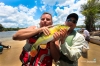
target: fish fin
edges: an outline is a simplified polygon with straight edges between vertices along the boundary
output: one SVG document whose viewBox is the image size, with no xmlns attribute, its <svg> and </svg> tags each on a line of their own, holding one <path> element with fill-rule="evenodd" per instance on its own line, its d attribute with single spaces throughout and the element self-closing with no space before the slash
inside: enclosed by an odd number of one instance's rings
<svg viewBox="0 0 100 66">
<path fill-rule="evenodd" d="M 40 47 L 41 49 L 45 49 L 46 48 L 46 44 L 41 44 Z"/>
<path fill-rule="evenodd" d="M 35 57 L 38 52 L 35 48 L 32 48 L 31 52 L 30 50 L 30 56 Z"/>
</svg>

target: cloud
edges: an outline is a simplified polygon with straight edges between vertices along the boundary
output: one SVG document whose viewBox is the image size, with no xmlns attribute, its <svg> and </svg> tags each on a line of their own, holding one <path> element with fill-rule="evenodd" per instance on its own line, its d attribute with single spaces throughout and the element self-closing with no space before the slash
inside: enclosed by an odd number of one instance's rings
<svg viewBox="0 0 100 66">
<path fill-rule="evenodd" d="M 60 24 L 58 23 L 63 24 L 65 21 L 67 16 L 71 13 L 73 13 L 73 12 L 78 14 L 79 15 L 79 19 L 77 25 L 85 24 L 83 23 L 85 18 L 80 12 L 81 8 L 80 9 L 80 5 L 85 3 L 88 1 L 86 0 L 44 0 L 40 1 L 40 5 L 37 5 L 37 1 L 35 0 L 36 5 L 33 6 L 35 7 L 30 8 L 29 9 L 27 5 L 27 8 L 25 5 L 21 4 L 18 6 L 14 7 L 9 5 L 5 5 L 4 3 L 0 3 L 0 23 L 5 27 L 27 27 L 33 25 L 38 25 L 40 19 L 39 18 L 41 17 L 37 17 L 42 13 L 45 11 L 46 11 L 52 14 L 53 16 L 53 20 L 54 24 Z"/>
<path fill-rule="evenodd" d="M 78 1 L 74 3 L 74 1 L 72 0 L 66 0 L 66 2 L 57 4 L 57 8 L 55 10 L 56 14 L 57 12 L 57 17 L 54 17 L 55 21 L 54 19 L 55 22 L 53 22 L 57 24 L 58 23 L 62 23 L 63 22 L 64 23 L 66 19 L 67 16 L 71 13 L 77 13 L 79 15 L 79 19 L 77 25 L 81 25 L 85 23 L 84 22 L 85 17 L 80 13 L 81 7 L 80 6 L 88 1 L 86 0 L 79 0 L 81 1 L 78 0 Z M 70 8 L 67 6 L 68 4 L 70 7 Z M 63 7 L 63 8 L 62 9 L 62 7 Z M 58 19 L 58 20 L 57 21 L 57 19 Z"/>
<path fill-rule="evenodd" d="M 57 6 L 63 6 L 68 4 L 69 1 L 70 3 L 69 4 L 75 0 L 42 0 L 42 3 L 46 5 L 53 6 L 57 4 L 59 5 Z"/>
<path fill-rule="evenodd" d="M 62 2 L 59 1 L 59 4 L 56 5 L 60 7 L 71 5 L 70 6 L 74 4 L 74 0 L 65 0 Z"/>
<path fill-rule="evenodd" d="M 14 7 L 3 4 L 5 3 L 0 3 L 0 23 L 5 27 L 27 27 L 33 24 L 36 25 L 38 25 L 36 24 L 40 22 L 36 20 L 35 21 L 33 17 L 34 17 L 37 10 L 37 8 L 35 5 L 32 9 L 31 7 L 30 9 L 22 5 L 17 6 L 19 7 Z M 36 21 L 38 22 L 35 22 Z"/>
<path fill-rule="evenodd" d="M 18 23 L 12 23 L 8 22 L 10 23 L 4 23 L 3 21 L 2 25 L 4 25 L 7 29 L 7 27 L 10 28 L 14 27 L 18 27 Z"/>
<path fill-rule="evenodd" d="M 53 17 L 54 24 L 60 23 L 64 23 L 66 18 L 68 14 L 73 13 L 77 13 L 79 15 L 79 19 L 77 25 L 79 25 L 83 24 L 85 18 L 80 12 L 81 8 L 80 7 L 81 5 L 87 2 L 87 0 L 52 0 L 54 1 L 50 0 L 42 0 L 43 4 L 46 5 L 52 6 L 56 6 L 56 8 L 54 10 L 55 13 L 54 14 L 56 13 L 58 15 L 54 16 Z M 52 11 L 53 11 L 53 10 L 52 9 Z"/>
<path fill-rule="evenodd" d="M 42 3 L 46 5 L 54 6 L 56 4 L 57 0 L 42 0 Z"/>
<path fill-rule="evenodd" d="M 69 10 L 71 10 L 67 7 L 62 8 L 64 9 L 60 9 L 60 7 L 57 7 L 55 10 L 55 11 L 57 14 L 58 15 L 53 17 L 55 22 L 54 21 L 55 24 L 59 23 L 64 24 L 65 21 L 68 14 L 69 14 Z"/>
<path fill-rule="evenodd" d="M 41 6 L 40 11 L 42 11 L 46 10 L 46 6 L 44 5 L 45 6 Z"/>
</svg>

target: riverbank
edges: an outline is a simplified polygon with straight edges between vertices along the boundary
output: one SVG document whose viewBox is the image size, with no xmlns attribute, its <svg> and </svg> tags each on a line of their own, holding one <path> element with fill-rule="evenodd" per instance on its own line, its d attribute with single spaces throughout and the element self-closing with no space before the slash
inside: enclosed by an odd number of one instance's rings
<svg viewBox="0 0 100 66">
<path fill-rule="evenodd" d="M 19 59 L 19 56 L 22 50 L 23 45 L 24 47 L 25 41 L 18 41 L 10 40 L 8 41 L 1 42 L 5 45 L 9 45 L 12 47 L 9 49 L 4 49 L 2 54 L 0 54 L 0 66 L 21 66 L 21 63 Z M 80 57 L 78 61 L 79 61 L 78 66 L 99 66 L 100 64 L 100 45 L 95 44 L 93 43 L 89 43 L 90 48 L 87 54 L 87 58 L 81 57 Z M 52 65 L 54 66 L 54 64 Z"/>
<path fill-rule="evenodd" d="M 18 41 L 10 40 L 8 41 L 2 41 L 2 44 L 5 45 L 10 45 L 12 47 L 9 49 L 4 49 L 2 53 L 1 55 L 0 53 L 0 66 L 21 66 L 21 63 L 19 59 L 19 56 L 22 50 L 23 45 L 24 47 L 25 41 Z"/>
</svg>

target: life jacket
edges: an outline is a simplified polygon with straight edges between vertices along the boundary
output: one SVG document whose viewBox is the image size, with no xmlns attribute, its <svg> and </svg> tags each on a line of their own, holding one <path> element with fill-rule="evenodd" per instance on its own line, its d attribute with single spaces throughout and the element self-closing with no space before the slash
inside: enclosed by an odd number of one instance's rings
<svg viewBox="0 0 100 66">
<path fill-rule="evenodd" d="M 50 43 L 47 43 L 46 48 L 44 49 L 40 49 L 42 48 L 38 47 L 38 52 L 36 56 L 35 57 L 31 57 L 29 54 L 29 53 L 31 49 L 32 43 L 33 45 L 40 36 L 40 34 L 38 34 L 28 39 L 27 42 L 23 48 L 22 53 L 20 55 L 20 59 L 22 63 L 22 66 L 52 66 L 52 56 L 50 54 L 50 45 L 49 47 Z"/>
</svg>

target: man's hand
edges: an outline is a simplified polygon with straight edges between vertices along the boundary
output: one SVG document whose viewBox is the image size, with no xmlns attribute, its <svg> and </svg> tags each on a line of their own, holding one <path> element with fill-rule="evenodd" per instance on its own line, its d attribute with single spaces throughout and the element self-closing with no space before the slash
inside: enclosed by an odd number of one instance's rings
<svg viewBox="0 0 100 66">
<path fill-rule="evenodd" d="M 49 28 L 53 26 L 51 25 L 49 26 L 48 26 L 40 28 L 40 31 L 38 32 L 42 32 L 46 35 L 49 35 L 50 33 Z"/>
<path fill-rule="evenodd" d="M 55 41 L 60 40 L 62 44 L 63 43 L 65 42 L 65 39 L 67 35 L 67 30 L 65 29 L 61 29 L 60 32 L 53 33 L 55 34 L 53 35 L 54 39 L 53 41 Z"/>
<path fill-rule="evenodd" d="M 62 45 L 64 43 L 67 36 L 67 30 L 65 29 L 61 29 L 60 32 L 61 37 L 60 38 L 60 39 Z"/>
<path fill-rule="evenodd" d="M 56 32 L 55 34 L 54 32 L 53 38 L 54 36 L 54 40 L 52 41 L 56 41 L 59 40 L 61 36 L 60 33 L 61 32 Z"/>
</svg>

